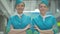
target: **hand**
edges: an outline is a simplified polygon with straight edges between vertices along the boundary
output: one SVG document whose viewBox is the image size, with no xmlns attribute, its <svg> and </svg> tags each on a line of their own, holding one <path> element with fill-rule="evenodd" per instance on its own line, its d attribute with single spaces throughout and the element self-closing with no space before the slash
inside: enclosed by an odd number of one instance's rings
<svg viewBox="0 0 60 34">
<path fill-rule="evenodd" d="M 30 25 L 31 24 L 27 25 L 24 29 L 25 31 L 30 28 Z"/>
<path fill-rule="evenodd" d="M 35 27 L 34 28 L 38 30 L 39 29 L 35 24 Z"/>
</svg>

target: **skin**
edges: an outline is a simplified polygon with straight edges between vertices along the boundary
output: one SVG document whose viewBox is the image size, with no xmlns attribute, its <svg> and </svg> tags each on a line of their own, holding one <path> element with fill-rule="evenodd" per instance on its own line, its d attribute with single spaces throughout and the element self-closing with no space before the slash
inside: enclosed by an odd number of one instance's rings
<svg viewBox="0 0 60 34">
<path fill-rule="evenodd" d="M 40 4 L 39 7 L 40 12 L 42 16 L 46 16 L 45 15 L 48 10 L 48 7 L 44 4 Z M 35 25 L 35 29 L 37 29 L 40 33 L 41 34 L 54 34 L 54 33 L 51 29 L 49 30 L 41 30 L 38 28 L 39 27 Z"/>
<path fill-rule="evenodd" d="M 14 29 L 11 24 L 11 28 L 9 33 L 7 34 L 26 34 L 26 30 L 31 27 L 29 26 L 31 25 L 27 25 L 24 29 Z"/>
<path fill-rule="evenodd" d="M 44 4 L 40 4 L 39 7 L 40 12 L 42 16 L 44 16 L 48 10 L 48 7 Z"/>
<path fill-rule="evenodd" d="M 21 3 L 17 5 L 16 4 L 16 9 L 18 13 L 18 14 L 22 14 L 25 7 L 25 4 L 23 2 Z"/>
<path fill-rule="evenodd" d="M 26 34 L 26 31 L 29 27 L 30 29 L 30 24 L 29 24 L 23 29 L 14 29 L 12 25 L 11 26 L 10 32 L 7 34 Z M 16 4 L 16 9 L 18 14 L 22 14 L 25 7 L 25 4 L 23 2 L 21 3 L 17 5 Z"/>
</svg>

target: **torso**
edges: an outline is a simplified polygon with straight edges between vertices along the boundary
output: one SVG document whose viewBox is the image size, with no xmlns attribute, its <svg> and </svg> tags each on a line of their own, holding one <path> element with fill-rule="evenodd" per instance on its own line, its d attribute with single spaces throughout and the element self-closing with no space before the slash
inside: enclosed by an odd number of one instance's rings
<svg viewBox="0 0 60 34">
<path fill-rule="evenodd" d="M 39 16 L 33 19 L 36 25 L 42 30 L 47 30 L 52 28 L 54 24 L 53 22 L 53 18 L 55 17 L 52 16 L 46 17 L 44 21 L 43 19 L 39 14 Z"/>
<path fill-rule="evenodd" d="M 21 19 L 16 15 L 12 17 L 12 25 L 14 29 L 22 29 L 26 27 L 30 22 L 30 17 L 29 17 L 25 15 L 23 15 Z"/>
</svg>

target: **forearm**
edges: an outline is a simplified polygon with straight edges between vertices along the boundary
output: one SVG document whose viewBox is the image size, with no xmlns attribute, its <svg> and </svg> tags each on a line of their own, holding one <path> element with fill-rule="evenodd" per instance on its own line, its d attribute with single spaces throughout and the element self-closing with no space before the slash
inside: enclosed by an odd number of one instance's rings
<svg viewBox="0 0 60 34">
<path fill-rule="evenodd" d="M 41 30 L 45 33 L 51 34 L 55 34 L 54 33 L 52 30 Z"/>
<path fill-rule="evenodd" d="M 26 31 L 23 29 L 11 29 L 11 31 L 19 31 L 17 32 L 22 31 Z"/>
<path fill-rule="evenodd" d="M 9 33 L 8 31 L 8 34 L 15 34 L 25 32 L 23 29 L 11 29 Z"/>
<path fill-rule="evenodd" d="M 55 33 L 51 30 L 42 30 L 38 29 L 39 32 L 42 33 L 50 34 L 54 34 Z"/>
<path fill-rule="evenodd" d="M 29 27 L 30 29 L 30 25 L 27 26 L 23 29 L 14 29 L 11 25 L 11 28 L 9 33 L 11 33 L 11 32 L 14 33 L 20 33 L 25 32 Z"/>
<path fill-rule="evenodd" d="M 29 24 L 23 29 L 26 30 L 30 28 L 30 24 Z"/>
</svg>

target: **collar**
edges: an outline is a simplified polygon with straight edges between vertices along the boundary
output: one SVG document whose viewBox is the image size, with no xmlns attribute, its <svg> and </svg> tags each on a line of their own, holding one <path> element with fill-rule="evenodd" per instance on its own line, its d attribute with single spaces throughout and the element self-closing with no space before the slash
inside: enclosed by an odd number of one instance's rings
<svg viewBox="0 0 60 34">
<path fill-rule="evenodd" d="M 45 18 L 48 17 L 53 16 L 47 12 L 46 12 L 45 16 L 40 15 L 42 14 L 40 13 L 39 15 L 44 18 L 45 17 Z"/>
<path fill-rule="evenodd" d="M 45 14 L 45 16 L 42 16 L 40 13 L 40 15 L 43 19 L 44 22 L 46 20 L 44 19 L 53 15 L 49 15 Z"/>
<path fill-rule="evenodd" d="M 23 13 L 22 14 L 18 14 L 16 11 L 15 15 L 17 15 L 20 19 L 22 17 Z"/>
<path fill-rule="evenodd" d="M 23 14 L 24 13 L 20 14 L 17 13 L 16 15 L 19 17 L 21 17 Z"/>
</svg>

